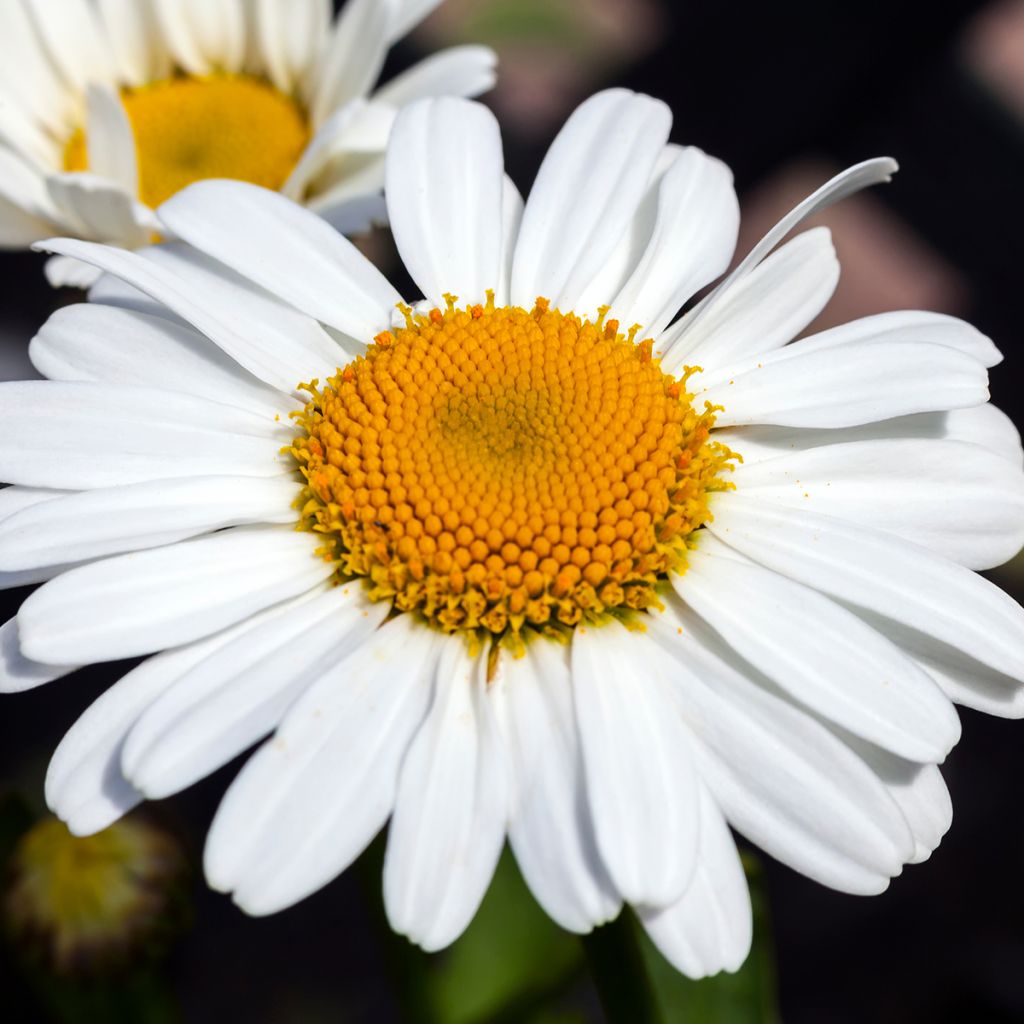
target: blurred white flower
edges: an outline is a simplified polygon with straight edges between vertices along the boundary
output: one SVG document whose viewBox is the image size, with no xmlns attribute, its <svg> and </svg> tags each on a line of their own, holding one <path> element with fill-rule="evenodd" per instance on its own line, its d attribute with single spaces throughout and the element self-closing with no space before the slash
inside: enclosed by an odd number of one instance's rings
<svg viewBox="0 0 1024 1024">
<path fill-rule="evenodd" d="M 133 248 L 149 244 L 160 230 L 152 210 L 186 185 L 207 178 L 240 179 L 278 190 L 315 210 L 345 232 L 364 230 L 382 213 L 383 152 L 396 111 L 413 99 L 441 95 L 477 96 L 494 85 L 495 54 L 484 46 L 458 46 L 439 52 L 378 88 L 377 82 L 389 48 L 439 4 L 440 0 L 350 0 L 335 20 L 330 0 L 69 0 L 41 3 L 31 0 L 1 0 L 0 5 L 0 247 L 19 248 L 58 233 Z M 90 286 L 96 275 L 72 260 L 50 260 L 47 272 L 53 285 Z"/>
</svg>

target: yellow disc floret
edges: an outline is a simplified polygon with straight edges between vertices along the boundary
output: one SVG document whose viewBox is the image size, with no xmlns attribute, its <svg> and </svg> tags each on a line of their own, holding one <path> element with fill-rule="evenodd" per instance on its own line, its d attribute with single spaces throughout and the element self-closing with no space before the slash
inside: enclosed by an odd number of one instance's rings
<svg viewBox="0 0 1024 1024">
<path fill-rule="evenodd" d="M 154 208 L 191 183 L 208 178 L 239 179 L 277 190 L 284 184 L 300 158 L 309 140 L 309 126 L 303 111 L 293 99 L 261 80 L 244 76 L 218 74 L 205 77 L 175 77 L 138 88 L 122 90 L 121 97 L 135 136 L 141 201 Z M 65 169 L 71 172 L 89 169 L 86 131 L 80 129 L 70 138 L 65 151 Z"/>
<path fill-rule="evenodd" d="M 340 578 L 365 577 L 372 597 L 391 601 L 397 611 L 415 612 L 443 632 L 466 631 L 519 640 L 527 629 L 557 630 L 658 604 L 656 589 L 669 572 L 685 570 L 687 540 L 709 517 L 707 495 L 728 486 L 721 478 L 733 454 L 709 438 L 714 409 L 694 410 L 684 384 L 662 373 L 648 340 L 638 345 L 603 315 L 594 322 L 553 310 L 541 299 L 534 309 L 481 307 L 459 310 L 451 299 L 447 310 L 420 316 L 406 311 L 406 327 L 381 334 L 368 351 L 323 385 L 305 385 L 312 398 L 298 418 L 302 430 L 292 449 L 306 482 L 301 505 L 304 524 L 325 536 L 324 555 L 337 562 Z"/>
</svg>

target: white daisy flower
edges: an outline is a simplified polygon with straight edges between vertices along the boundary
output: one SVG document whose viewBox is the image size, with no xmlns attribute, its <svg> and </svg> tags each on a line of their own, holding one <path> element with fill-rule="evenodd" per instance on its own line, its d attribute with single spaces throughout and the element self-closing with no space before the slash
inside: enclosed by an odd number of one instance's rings
<svg viewBox="0 0 1024 1024">
<path fill-rule="evenodd" d="M 476 96 L 494 85 L 495 53 L 483 46 L 459 46 L 437 53 L 381 86 L 377 84 L 388 50 L 442 0 L 349 0 L 336 20 L 329 0 L 0 0 L 0 248 L 22 248 L 56 233 L 138 249 L 165 232 L 152 211 L 188 184 L 207 178 L 236 178 L 277 190 L 321 214 L 346 233 L 364 229 L 384 211 L 380 194 L 387 137 L 398 109 L 416 99 L 443 95 Z M 46 272 L 53 285 L 89 286 L 96 274 L 75 260 L 51 259 Z"/>
<path fill-rule="evenodd" d="M 1010 717 L 1024 714 L 1024 613 L 975 571 L 1004 562 L 1024 539 L 1022 451 L 1016 430 L 988 401 L 986 367 L 1000 360 L 993 344 L 964 322 L 923 312 L 884 314 L 790 343 L 827 303 L 839 270 L 827 230 L 810 230 L 775 248 L 805 216 L 896 169 L 891 160 L 870 161 L 839 176 L 791 213 L 706 300 L 678 321 L 675 312 L 731 262 L 739 208 L 727 167 L 696 149 L 667 145 L 671 114 L 660 101 L 614 89 L 583 103 L 554 142 L 525 207 L 504 174 L 499 128 L 486 108 L 457 98 L 426 99 L 398 115 L 387 156 L 386 195 L 398 249 L 426 302 L 410 310 L 383 276 L 325 222 L 273 192 L 238 183 L 200 182 L 160 207 L 161 228 L 187 242 L 132 253 L 72 239 L 43 246 L 106 272 L 94 302 L 58 311 L 31 344 L 31 357 L 49 381 L 3 385 L 0 419 L 0 563 L 7 585 L 46 580 L 2 631 L 4 690 L 30 688 L 87 663 L 158 653 L 113 686 L 75 724 L 54 755 L 45 786 L 49 804 L 79 834 L 102 828 L 142 799 L 170 796 L 272 733 L 230 786 L 208 836 L 207 879 L 253 915 L 280 911 L 335 878 L 390 819 L 383 891 L 392 926 L 430 951 L 452 942 L 475 914 L 507 836 L 532 893 L 559 925 L 583 933 L 632 904 L 665 956 L 692 977 L 739 967 L 751 943 L 750 899 L 729 826 L 818 883 L 853 893 L 880 893 L 905 864 L 927 858 L 951 823 L 950 801 L 938 767 L 960 736 L 954 702 Z"/>
</svg>

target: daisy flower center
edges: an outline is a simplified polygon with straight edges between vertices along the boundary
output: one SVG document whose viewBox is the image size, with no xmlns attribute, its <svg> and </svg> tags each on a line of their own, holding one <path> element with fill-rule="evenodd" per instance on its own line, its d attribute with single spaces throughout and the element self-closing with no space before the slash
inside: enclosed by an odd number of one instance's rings
<svg viewBox="0 0 1024 1024">
<path fill-rule="evenodd" d="M 301 500 L 303 523 L 324 536 L 324 555 L 337 562 L 339 578 L 368 579 L 371 597 L 392 602 L 397 611 L 417 613 L 445 634 L 462 631 L 520 642 L 526 630 L 560 631 L 658 604 L 656 589 L 669 572 L 685 570 L 688 538 L 709 518 L 707 495 L 728 486 L 721 477 L 733 454 L 709 438 L 715 410 L 696 411 L 682 381 L 662 373 L 647 340 L 638 345 L 603 313 L 595 322 L 552 309 L 540 298 L 533 310 L 476 306 L 461 310 L 450 297 L 447 310 L 418 316 L 405 309 L 405 327 L 380 334 L 367 352 L 325 383 L 303 385 L 312 397 L 298 419 L 302 431 L 291 450 L 306 481 Z"/>
<path fill-rule="evenodd" d="M 132 127 L 136 144 L 140 199 L 153 209 L 191 183 L 208 178 L 239 179 L 277 190 L 284 185 L 309 142 L 310 130 L 304 111 L 294 99 L 265 82 L 246 76 L 220 74 L 203 77 L 177 77 L 122 91 L 121 99 Z M 87 133 L 79 128 L 66 145 L 64 161 L 66 171 L 83 171 L 89 168 Z"/>
</svg>

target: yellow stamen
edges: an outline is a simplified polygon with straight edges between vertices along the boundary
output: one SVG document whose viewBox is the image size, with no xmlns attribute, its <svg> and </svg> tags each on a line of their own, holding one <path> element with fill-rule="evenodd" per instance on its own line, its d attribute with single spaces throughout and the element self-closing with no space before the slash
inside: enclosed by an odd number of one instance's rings
<svg viewBox="0 0 1024 1024">
<path fill-rule="evenodd" d="M 305 386 L 312 398 L 298 420 L 303 430 L 291 450 L 307 480 L 300 501 L 305 526 L 324 535 L 324 556 L 338 562 L 341 577 L 367 577 L 372 598 L 390 600 L 399 611 L 417 612 L 438 629 L 521 639 L 524 629 L 557 629 L 657 605 L 656 588 L 669 572 L 685 570 L 688 537 L 709 519 L 708 493 L 730 486 L 721 479 L 733 454 L 709 438 L 715 410 L 695 411 L 684 383 L 663 374 L 647 340 L 637 346 L 612 321 L 596 323 L 554 310 L 539 299 L 534 310 L 475 306 L 416 316 L 406 310 L 406 327 L 378 335 L 375 345 L 325 384 Z"/>
<path fill-rule="evenodd" d="M 205 77 L 178 77 L 123 91 L 121 97 L 136 139 L 141 201 L 154 208 L 191 183 L 208 178 L 227 178 L 243 180 L 278 190 L 291 174 L 309 140 L 309 124 L 297 102 L 266 83 L 250 77 L 218 74 Z M 67 143 L 63 164 L 69 172 L 89 169 L 86 132 L 80 128 Z"/>
</svg>

